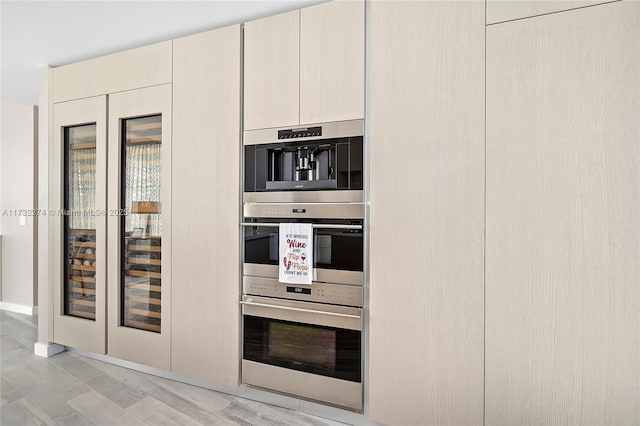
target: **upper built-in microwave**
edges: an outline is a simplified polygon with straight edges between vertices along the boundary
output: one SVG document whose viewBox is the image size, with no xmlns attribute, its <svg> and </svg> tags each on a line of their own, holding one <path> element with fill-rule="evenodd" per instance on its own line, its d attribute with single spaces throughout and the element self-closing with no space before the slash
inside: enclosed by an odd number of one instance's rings
<svg viewBox="0 0 640 426">
<path fill-rule="evenodd" d="M 363 202 L 363 144 L 364 120 L 345 121 L 316 124 L 293 128 L 279 128 L 244 131 L 244 202 Z"/>
</svg>

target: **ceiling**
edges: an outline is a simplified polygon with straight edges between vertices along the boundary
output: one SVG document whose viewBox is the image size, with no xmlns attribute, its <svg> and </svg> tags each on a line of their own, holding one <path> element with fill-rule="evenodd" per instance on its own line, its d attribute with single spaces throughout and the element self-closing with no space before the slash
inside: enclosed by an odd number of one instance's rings
<svg viewBox="0 0 640 426">
<path fill-rule="evenodd" d="M 0 2 L 1 68 L 0 99 L 4 101 L 38 105 L 40 77 L 42 70 L 49 65 L 58 66 L 102 55 L 242 22 L 322 2 L 317 0 L 245 1 L 34 1 L 2 1 Z"/>
</svg>

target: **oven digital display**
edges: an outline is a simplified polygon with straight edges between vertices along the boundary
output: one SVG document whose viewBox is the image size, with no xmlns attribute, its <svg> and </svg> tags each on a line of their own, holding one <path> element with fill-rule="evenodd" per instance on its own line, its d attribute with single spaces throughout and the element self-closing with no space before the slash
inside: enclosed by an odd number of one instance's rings
<svg viewBox="0 0 640 426">
<path fill-rule="evenodd" d="M 310 288 L 306 288 L 298 287 L 287 286 L 287 290 L 285 290 L 289 293 L 293 293 L 309 295 L 312 293 Z"/>
<path fill-rule="evenodd" d="M 268 356 L 287 360 L 291 362 L 303 364 L 311 364 L 323 369 L 331 371 L 335 370 L 336 366 L 336 332 L 335 330 L 304 326 L 305 325 L 279 322 L 270 322 L 268 334 Z"/>
</svg>

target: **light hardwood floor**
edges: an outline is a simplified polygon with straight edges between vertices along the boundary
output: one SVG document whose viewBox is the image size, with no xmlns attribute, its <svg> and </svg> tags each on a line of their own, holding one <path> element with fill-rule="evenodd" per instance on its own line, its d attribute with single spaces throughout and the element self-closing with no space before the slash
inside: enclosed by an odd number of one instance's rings
<svg viewBox="0 0 640 426">
<path fill-rule="evenodd" d="M 255 402 L 146 374 L 65 352 L 49 358 L 43 358 L 33 355 L 33 346 L 37 336 L 37 318 L 23 315 L 0 311 L 0 360 L 1 364 L 0 413 L 1 426 L 46 425 L 182 425 L 212 424 L 231 425 L 307 425 L 320 426 L 341 424 L 289 410 Z"/>
</svg>

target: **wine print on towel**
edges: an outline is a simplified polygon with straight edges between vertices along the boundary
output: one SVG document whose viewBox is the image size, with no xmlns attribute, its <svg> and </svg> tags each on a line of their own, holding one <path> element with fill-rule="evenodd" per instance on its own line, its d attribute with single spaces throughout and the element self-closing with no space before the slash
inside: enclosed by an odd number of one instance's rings
<svg viewBox="0 0 640 426">
<path fill-rule="evenodd" d="M 293 223 L 281 223 L 279 226 L 279 281 L 284 283 L 299 284 L 312 284 L 313 258 L 313 230 L 311 224 Z"/>
</svg>

